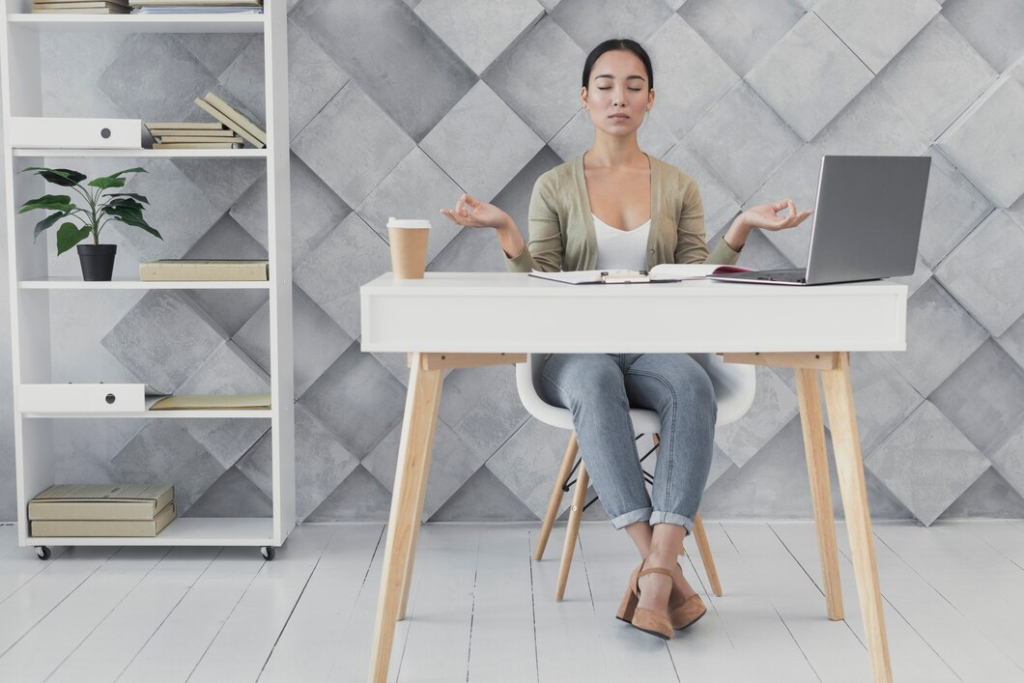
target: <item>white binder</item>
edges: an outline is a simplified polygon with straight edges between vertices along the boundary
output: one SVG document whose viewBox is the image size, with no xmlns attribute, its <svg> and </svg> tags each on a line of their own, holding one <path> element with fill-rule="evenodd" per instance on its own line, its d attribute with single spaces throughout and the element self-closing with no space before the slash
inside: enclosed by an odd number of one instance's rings
<svg viewBox="0 0 1024 683">
<path fill-rule="evenodd" d="M 29 117 L 10 117 L 11 124 L 8 138 L 11 146 L 15 148 L 46 149 L 65 148 L 142 149 L 142 119 L 109 119 Z"/>
<path fill-rule="evenodd" d="M 21 413 L 34 414 L 88 414 L 141 415 L 157 400 L 168 395 L 157 391 L 144 384 L 69 383 L 65 384 L 50 383 L 46 384 L 24 384 L 20 385 L 19 406 Z"/>
</svg>

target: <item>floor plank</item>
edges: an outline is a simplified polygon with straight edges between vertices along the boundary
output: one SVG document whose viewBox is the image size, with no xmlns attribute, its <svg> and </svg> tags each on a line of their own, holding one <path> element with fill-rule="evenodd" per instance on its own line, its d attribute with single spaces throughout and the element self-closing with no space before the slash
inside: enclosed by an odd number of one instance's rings
<svg viewBox="0 0 1024 683">
<path fill-rule="evenodd" d="M 32 554 L 20 558 L 19 565 L 25 562 L 35 563 L 28 567 L 14 571 L 19 578 L 30 575 L 29 579 L 24 581 L 0 603 L 0 663 L 6 653 L 35 626 L 104 564 L 120 548 L 112 547 L 85 547 L 70 549 L 57 558 L 42 563 L 29 548 L 21 548 L 18 552 L 24 551 Z"/>
<path fill-rule="evenodd" d="M 1024 571 L 1024 530 L 1019 530 L 1009 524 L 978 522 L 973 524 L 973 531 L 976 536 L 988 544 L 1009 561 Z"/>
<path fill-rule="evenodd" d="M 1009 660 L 965 624 L 962 617 L 936 592 L 882 543 L 876 541 L 875 548 L 894 680 L 927 683 L 931 681 L 955 681 L 1014 680 L 1006 677 L 1015 668 Z M 836 532 L 840 555 L 840 572 L 847 621 L 862 640 L 864 632 L 850 556 L 845 523 L 836 521 Z M 811 578 L 820 584 L 821 578 L 812 526 L 802 528 L 800 524 L 773 523 L 773 527 L 805 568 Z M 973 661 L 976 655 L 968 649 L 975 644 L 981 645 L 980 655 L 994 654 L 994 659 L 982 662 Z M 884 525 L 877 522 L 874 526 L 876 532 Z"/>
<path fill-rule="evenodd" d="M 50 677 L 47 683 L 79 683 L 90 680 L 111 681 L 117 678 L 210 565 L 221 548 L 205 547 L 174 547 L 97 626 L 60 665 Z"/>
<path fill-rule="evenodd" d="M 534 614 L 531 581 L 531 531 L 535 525 L 516 525 L 498 524 L 481 527 L 474 588 L 467 681 L 536 681 L 538 676 L 534 629 Z M 463 533 L 469 535 L 473 530 L 465 529 Z"/>
<path fill-rule="evenodd" d="M 417 595 L 407 611 L 408 632 L 398 676 L 398 682 L 422 680 L 441 681 L 462 681 L 467 679 L 475 584 L 480 543 L 479 532 L 469 533 L 460 524 L 434 527 L 427 526 L 421 532 L 421 538 L 425 535 L 432 537 L 430 546 L 419 550 L 416 555 L 416 570 L 422 573 Z"/>
<path fill-rule="evenodd" d="M 707 595 L 707 599 L 713 607 L 735 650 L 742 655 L 736 665 L 744 680 L 791 681 L 819 681 L 817 675 L 773 601 L 783 599 L 775 596 L 773 590 L 765 588 L 765 580 L 758 569 L 756 556 L 751 549 L 747 549 L 748 557 L 741 543 L 734 542 L 729 532 L 743 536 L 742 523 L 706 523 L 705 528 L 723 587 L 723 597 Z M 705 587 L 708 582 L 694 544 L 688 546 L 691 571 L 697 571 Z M 835 626 L 823 619 L 821 627 Z M 698 629 L 703 626 L 703 621 L 692 628 Z"/>
<path fill-rule="evenodd" d="M 120 677 L 127 681 L 181 681 L 187 679 L 235 608 L 254 578 L 266 563 L 257 549 L 246 547 L 229 547 L 223 549 L 174 608 L 133 659 Z"/>
<path fill-rule="evenodd" d="M 167 554 L 168 548 L 123 548 L 104 563 L 42 619 L 0 658 L 0 680 L 21 681 L 42 681 L 54 671 L 149 573 Z"/>
<path fill-rule="evenodd" d="M 330 526 L 312 525 L 294 529 L 285 544 L 277 550 L 275 559 L 262 568 L 212 642 L 188 680 L 194 683 L 249 683 L 255 681 L 289 618 L 334 531 Z"/>
<path fill-rule="evenodd" d="M 379 597 L 386 537 L 385 529 L 353 608 L 350 620 L 334 648 L 334 658 L 326 680 L 331 682 L 360 683 L 368 679 L 374 629 Z M 421 584 L 426 577 L 424 571 L 414 571 L 410 588 L 406 619 L 396 624 L 388 673 L 388 683 L 397 682 L 407 637 L 413 619 L 408 618 L 413 613 Z M 432 547 L 433 525 L 426 525 L 420 530 L 417 555 Z M 415 564 L 417 570 L 421 568 L 418 559 Z"/>
<path fill-rule="evenodd" d="M 736 578 L 743 582 L 744 590 L 758 593 L 770 601 L 800 650 L 820 680 L 852 683 L 869 680 L 871 676 L 867 648 L 845 621 L 829 621 L 822 593 L 767 523 L 730 523 L 722 525 L 744 561 L 740 568 L 743 573 Z"/>
<path fill-rule="evenodd" d="M 938 525 L 932 528 L 880 525 L 875 535 L 883 543 L 950 605 L 960 617 L 958 622 L 968 629 L 976 642 L 987 640 L 983 645 L 995 647 L 1016 666 L 1015 677 L 1024 681 L 1024 651 L 1021 647 L 1021 635 L 1024 628 L 1024 572 L 975 536 L 967 525 Z M 982 584 L 976 580 L 981 570 L 990 579 Z"/>
<path fill-rule="evenodd" d="M 383 551 L 383 524 L 338 525 L 291 616 L 258 679 L 262 683 L 287 683 L 291 681 L 322 681 L 328 678 L 344 635 L 353 622 L 353 613 L 360 597 L 366 604 L 366 580 L 372 560 Z"/>
<path fill-rule="evenodd" d="M 552 530 L 545 558 L 539 562 L 531 560 L 538 676 L 540 683 L 595 683 L 614 680 L 609 675 L 585 564 L 574 560 L 571 567 L 562 602 L 555 602 L 554 598 L 559 571 L 560 551 L 564 543 L 565 524 L 559 524 Z M 580 543 L 578 538 L 574 558 L 581 556 Z M 536 542 L 538 529 L 530 538 L 531 549 Z"/>
<path fill-rule="evenodd" d="M 7 548 L 4 558 L 0 560 L 0 604 L 40 573 L 50 567 L 52 562 L 60 557 L 68 549 L 65 547 L 55 547 L 51 549 L 52 554 L 50 559 L 45 561 L 41 560 L 32 547 L 18 547 L 16 536 Z"/>
</svg>

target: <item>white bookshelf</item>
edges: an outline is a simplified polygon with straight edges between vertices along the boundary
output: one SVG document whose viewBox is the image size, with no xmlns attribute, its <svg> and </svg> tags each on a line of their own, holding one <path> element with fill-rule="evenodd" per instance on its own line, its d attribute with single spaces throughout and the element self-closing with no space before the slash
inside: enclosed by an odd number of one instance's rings
<svg viewBox="0 0 1024 683">
<path fill-rule="evenodd" d="M 134 290 L 179 289 L 191 290 L 204 289 L 271 289 L 271 281 L 145 281 L 116 277 L 110 281 L 83 281 L 80 277 L 64 276 L 51 276 L 44 279 L 24 280 L 17 283 L 21 289 L 72 290 Z"/>
<path fill-rule="evenodd" d="M 43 150 L 37 149 L 15 148 L 12 155 L 17 158 L 33 157 L 37 158 L 41 156 L 66 158 L 138 158 L 138 159 L 183 157 L 194 158 L 266 158 L 270 156 L 268 149 L 113 149 L 106 150 L 100 149 L 49 149 Z"/>
<path fill-rule="evenodd" d="M 103 150 L 14 148 L 5 137 L 3 144 L 4 211 L 9 279 L 15 426 L 15 453 L 19 544 L 36 547 L 41 557 L 49 557 L 48 546 L 126 545 L 254 546 L 272 559 L 275 548 L 282 545 L 295 524 L 294 417 L 287 66 L 288 52 L 286 2 L 268 0 L 262 15 L 110 16 L 31 15 L 31 0 L 0 0 L 0 75 L 4 130 L 9 132 L 11 116 L 42 116 L 40 33 L 48 32 L 141 33 L 264 33 L 267 148 L 234 150 Z M 52 434 L 53 420 L 65 417 L 115 419 L 109 415 L 72 415 L 34 414 L 20 410 L 20 385 L 52 382 L 50 359 L 50 292 L 64 290 L 93 291 L 160 289 L 191 290 L 230 289 L 267 289 L 269 298 L 271 410 L 152 411 L 134 417 L 145 419 L 270 419 L 272 430 L 272 518 L 214 518 L 178 517 L 156 537 L 31 537 L 27 515 L 27 501 L 56 482 L 57 458 Z M 178 157 L 264 159 L 267 165 L 268 228 L 267 240 L 271 279 L 265 282 L 145 282 L 122 278 L 107 282 L 89 282 L 48 273 L 47 240 L 33 241 L 32 228 L 39 218 L 34 212 L 16 216 L 17 207 L 30 198 L 53 191 L 40 177 L 16 172 L 27 166 L 46 166 L 46 158 L 120 157 L 141 159 Z M 76 258 L 73 251 L 62 258 Z"/>
</svg>

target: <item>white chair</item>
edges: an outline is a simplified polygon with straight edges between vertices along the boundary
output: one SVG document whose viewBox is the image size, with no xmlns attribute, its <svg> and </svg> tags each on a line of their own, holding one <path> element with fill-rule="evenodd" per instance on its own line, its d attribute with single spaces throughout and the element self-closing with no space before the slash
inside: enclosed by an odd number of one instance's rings
<svg viewBox="0 0 1024 683">
<path fill-rule="evenodd" d="M 575 493 L 569 516 L 555 597 L 556 601 L 562 601 L 590 478 L 581 459 L 577 462 L 578 443 L 573 431 L 553 488 L 549 504 L 534 555 L 535 560 L 541 560 L 563 496 L 572 484 L 569 479 L 578 468 Z M 728 364 L 717 354 L 692 354 L 708 373 L 714 387 L 718 407 L 716 425 L 722 425 L 737 421 L 748 411 L 753 402 L 756 386 L 755 366 L 751 365 Z M 571 412 L 548 402 L 542 389 L 541 374 L 547 354 L 529 354 L 526 363 L 517 364 L 517 385 L 520 398 L 527 411 L 540 421 L 552 426 L 570 430 L 574 429 Z M 722 591 L 699 512 L 694 517 L 694 535 L 714 594 L 720 596 Z M 656 411 L 631 408 L 630 414 L 635 434 L 652 434 L 656 450 L 659 442 L 660 420 Z"/>
</svg>

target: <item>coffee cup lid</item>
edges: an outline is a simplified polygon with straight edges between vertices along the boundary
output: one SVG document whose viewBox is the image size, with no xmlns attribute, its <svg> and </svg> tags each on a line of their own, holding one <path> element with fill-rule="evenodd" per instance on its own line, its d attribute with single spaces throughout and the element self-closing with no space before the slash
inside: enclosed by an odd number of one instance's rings
<svg viewBox="0 0 1024 683">
<path fill-rule="evenodd" d="M 388 228 L 431 228 L 430 220 L 425 219 L 398 219 L 394 217 L 389 217 L 387 225 Z"/>
</svg>

